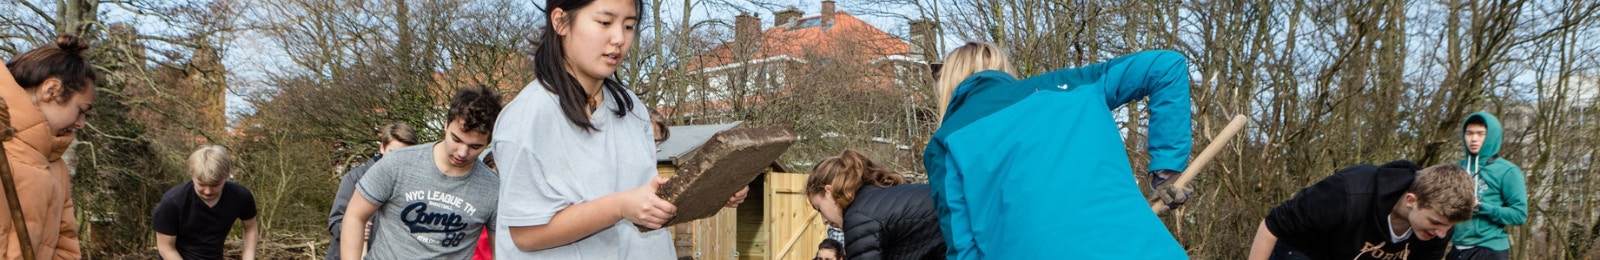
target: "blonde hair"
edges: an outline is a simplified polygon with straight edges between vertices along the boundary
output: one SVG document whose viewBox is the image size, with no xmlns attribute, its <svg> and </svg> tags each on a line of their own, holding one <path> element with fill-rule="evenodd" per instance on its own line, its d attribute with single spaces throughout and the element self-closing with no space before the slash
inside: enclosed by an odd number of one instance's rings
<svg viewBox="0 0 1600 260">
<path fill-rule="evenodd" d="M 1465 169 L 1457 164 L 1441 164 L 1423 169 L 1417 173 L 1415 179 L 1407 191 L 1416 194 L 1419 208 L 1431 209 L 1453 222 L 1460 222 L 1468 220 L 1472 215 L 1476 195 L 1473 188 L 1474 182 Z"/>
<path fill-rule="evenodd" d="M 209 145 L 201 147 L 193 152 L 188 158 L 188 169 L 191 177 L 197 180 L 201 185 L 213 185 L 223 181 L 230 176 L 231 170 L 231 161 L 225 148 L 219 145 Z"/>
<path fill-rule="evenodd" d="M 816 196 L 826 192 L 825 185 L 832 185 L 833 189 L 831 193 L 840 209 L 847 208 L 854 200 L 858 189 L 864 185 L 869 184 L 881 187 L 887 187 L 906 183 L 905 179 L 897 173 L 893 171 L 875 164 L 867 156 L 857 151 L 848 149 L 843 151 L 840 155 L 826 158 L 818 162 L 814 167 L 808 178 L 805 190 L 807 196 Z"/>
<path fill-rule="evenodd" d="M 999 70 L 1016 77 L 1017 73 L 1011 65 L 1008 55 L 1000 48 L 994 44 L 985 42 L 969 42 L 964 45 L 953 50 L 948 55 L 938 73 L 938 79 L 936 83 L 938 94 L 937 105 L 941 122 L 947 111 L 949 103 L 955 90 L 959 84 L 972 75 L 985 70 Z"/>
</svg>

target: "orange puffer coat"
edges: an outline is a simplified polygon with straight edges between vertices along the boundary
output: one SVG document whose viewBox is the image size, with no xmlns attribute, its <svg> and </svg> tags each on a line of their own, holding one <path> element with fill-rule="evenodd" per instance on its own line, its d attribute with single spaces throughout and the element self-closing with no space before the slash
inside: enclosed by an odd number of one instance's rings
<svg viewBox="0 0 1600 260">
<path fill-rule="evenodd" d="M 12 171 L 19 199 L 36 259 L 81 259 L 69 174 L 61 156 L 73 139 L 74 135 L 54 136 L 41 110 L 33 103 L 29 94 L 16 83 L 11 73 L 5 67 L 0 67 L 0 96 L 9 107 L 10 125 L 17 130 L 15 138 L 4 142 L 6 158 Z M 22 248 L 18 239 L 16 227 L 11 218 L 10 207 L 0 206 L 0 244 L 0 259 L 21 259 Z M 0 205 L 5 205 L 4 193 L 0 193 Z"/>
</svg>

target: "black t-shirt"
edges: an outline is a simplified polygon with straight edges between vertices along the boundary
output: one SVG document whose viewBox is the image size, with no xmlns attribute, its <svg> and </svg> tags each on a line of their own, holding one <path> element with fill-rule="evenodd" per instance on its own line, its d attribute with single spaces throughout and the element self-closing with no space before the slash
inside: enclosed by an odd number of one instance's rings
<svg viewBox="0 0 1600 260">
<path fill-rule="evenodd" d="M 1389 163 L 1382 166 L 1360 165 L 1343 169 L 1310 187 L 1303 189 L 1291 199 L 1272 209 L 1264 221 L 1267 228 L 1284 244 L 1315 259 L 1441 259 L 1448 249 L 1449 235 L 1422 242 L 1415 234 L 1398 243 L 1392 243 L 1388 216 L 1414 180 L 1419 167 L 1411 162 L 1402 160 Z"/>
<path fill-rule="evenodd" d="M 168 190 L 154 212 L 152 223 L 154 230 L 161 234 L 176 236 L 175 247 L 184 259 L 222 259 L 224 242 L 235 221 L 253 219 L 257 213 L 255 201 L 250 191 L 241 185 L 231 182 L 226 182 L 221 190 L 221 195 L 214 207 L 208 207 L 194 190 L 194 183 L 191 181 Z"/>
</svg>

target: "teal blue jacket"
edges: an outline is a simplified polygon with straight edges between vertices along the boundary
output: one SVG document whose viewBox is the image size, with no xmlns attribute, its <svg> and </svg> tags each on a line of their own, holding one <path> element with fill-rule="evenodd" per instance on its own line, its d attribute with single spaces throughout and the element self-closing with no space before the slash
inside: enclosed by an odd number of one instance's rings
<svg viewBox="0 0 1600 260">
<path fill-rule="evenodd" d="M 1455 245 L 1484 247 L 1495 250 L 1509 250 L 1510 242 L 1505 227 L 1524 224 L 1527 219 L 1527 200 L 1525 180 L 1522 170 L 1516 165 L 1503 158 L 1497 158 L 1503 139 L 1503 130 L 1499 120 L 1491 114 L 1484 112 L 1478 112 L 1468 116 L 1469 123 L 1474 118 L 1482 118 L 1486 125 L 1486 135 L 1480 151 L 1474 155 L 1463 146 L 1466 151 L 1466 158 L 1458 163 L 1474 176 L 1476 190 L 1480 203 L 1470 220 L 1456 225 L 1452 241 Z M 1462 130 L 1465 135 L 1465 126 L 1464 122 Z"/>
<path fill-rule="evenodd" d="M 924 158 L 947 247 L 947 259 L 1185 259 L 1185 251 L 1150 209 L 1134 177 L 1112 109 L 1132 101 L 1148 98 L 1149 127 L 1142 131 L 1136 128 L 1127 135 L 1148 134 L 1149 170 L 1184 170 L 1191 146 L 1190 79 L 1186 59 L 1172 51 L 1146 51 L 1078 68 L 1064 69 L 1020 80 L 998 71 L 981 71 L 961 82 L 948 104 L 947 115 L 925 151 Z"/>
</svg>

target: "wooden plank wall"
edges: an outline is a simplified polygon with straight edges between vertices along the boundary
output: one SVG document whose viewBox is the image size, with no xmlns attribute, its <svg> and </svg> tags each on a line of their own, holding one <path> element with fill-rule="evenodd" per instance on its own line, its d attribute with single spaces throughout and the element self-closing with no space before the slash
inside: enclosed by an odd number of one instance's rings
<svg viewBox="0 0 1600 260">
<path fill-rule="evenodd" d="M 709 218 L 693 221 L 693 253 L 694 259 L 707 260 L 722 260 L 735 259 L 736 255 L 735 249 L 737 210 L 733 208 L 724 208 L 716 215 Z"/>
<path fill-rule="evenodd" d="M 766 193 L 765 173 L 752 184 L 750 193 L 743 204 L 737 210 L 737 226 L 736 237 L 739 259 L 767 259 L 767 237 L 766 220 L 764 216 L 767 204 L 765 198 L 769 197 Z"/>
<path fill-rule="evenodd" d="M 775 173 L 768 173 L 765 188 L 765 206 L 769 243 L 767 259 L 807 259 L 815 257 L 816 247 L 825 237 L 826 228 L 809 203 L 803 189 L 808 175 L 795 173 Z M 787 247 L 788 252 L 781 252 Z"/>
</svg>

